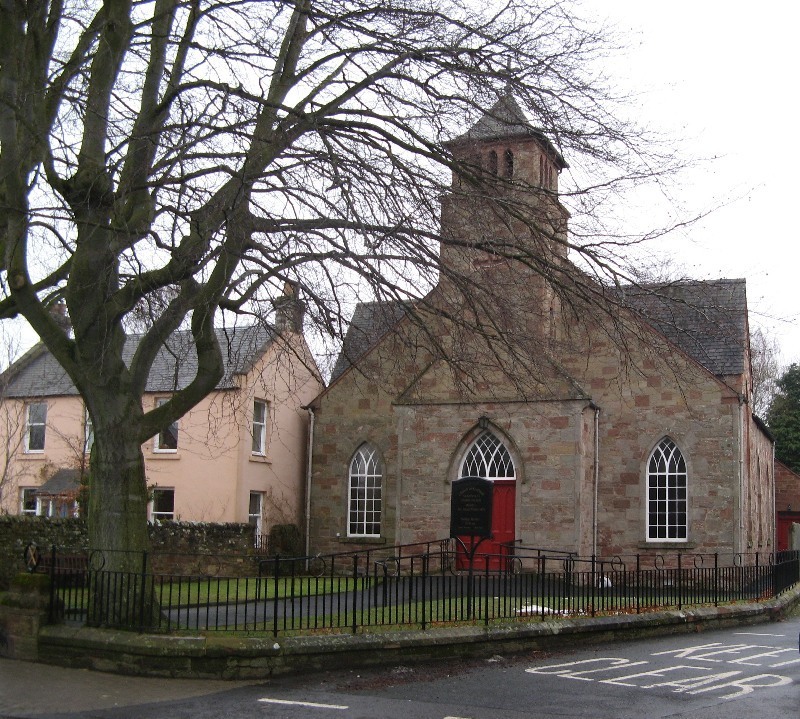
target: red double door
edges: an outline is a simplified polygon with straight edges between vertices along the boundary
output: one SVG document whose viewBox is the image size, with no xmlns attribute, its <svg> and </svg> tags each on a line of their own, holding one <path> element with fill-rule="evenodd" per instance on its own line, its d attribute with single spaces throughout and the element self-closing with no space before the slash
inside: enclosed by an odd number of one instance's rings
<svg viewBox="0 0 800 719">
<path fill-rule="evenodd" d="M 502 546 L 511 543 L 515 540 L 515 520 L 516 486 L 515 480 L 494 480 L 493 484 L 492 503 L 492 538 L 480 542 L 474 557 L 473 567 L 475 571 L 484 571 L 488 568 L 491 572 L 505 569 L 505 559 L 511 553 L 508 547 Z M 469 557 L 468 552 L 472 547 L 472 539 L 468 536 L 462 536 L 457 544 L 457 569 L 466 571 L 469 567 Z"/>
</svg>

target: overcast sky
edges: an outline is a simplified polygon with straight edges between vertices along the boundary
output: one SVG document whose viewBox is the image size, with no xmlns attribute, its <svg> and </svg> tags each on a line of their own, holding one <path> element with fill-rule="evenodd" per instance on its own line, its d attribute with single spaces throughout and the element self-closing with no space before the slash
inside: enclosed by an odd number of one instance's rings
<svg viewBox="0 0 800 719">
<path fill-rule="evenodd" d="M 797 126 L 798 53 L 796 36 L 800 20 L 800 5 L 788 0 L 747 3 L 736 0 L 673 0 L 659 3 L 636 0 L 584 0 L 585 10 L 614 20 L 630 48 L 613 72 L 628 87 L 642 93 L 640 119 L 686 141 L 686 149 L 697 157 L 718 158 L 686 176 L 676 190 L 688 213 L 729 202 L 698 224 L 661 242 L 661 249 L 677 259 L 691 276 L 704 279 L 746 277 L 752 323 L 768 327 L 780 343 L 784 363 L 800 360 L 800 251 L 796 248 L 798 229 L 790 219 L 791 208 L 798 203 L 793 175 L 800 167 Z"/>
<path fill-rule="evenodd" d="M 686 143 L 683 150 L 692 156 L 717 159 L 686 175 L 674 190 L 687 215 L 726 203 L 701 222 L 660 242 L 657 249 L 674 258 L 687 274 L 698 279 L 746 277 L 752 322 L 769 328 L 781 345 L 783 362 L 800 361 L 800 275 L 798 271 L 797 228 L 790 220 L 790 209 L 798 203 L 793 175 L 800 167 L 795 114 L 798 63 L 795 37 L 800 21 L 799 7 L 788 0 L 746 3 L 735 0 L 673 0 L 661 3 L 632 0 L 584 0 L 585 12 L 613 21 L 630 49 L 609 66 L 608 74 L 622 86 L 640 94 L 638 119 Z M 24 343 L 29 346 L 36 339 L 28 332 Z"/>
</svg>

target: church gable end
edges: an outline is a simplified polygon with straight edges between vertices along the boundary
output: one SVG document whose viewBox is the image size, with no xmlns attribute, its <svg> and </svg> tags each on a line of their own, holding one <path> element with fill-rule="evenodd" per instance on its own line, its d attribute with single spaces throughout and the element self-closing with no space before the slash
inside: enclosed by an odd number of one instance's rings
<svg viewBox="0 0 800 719">
<path fill-rule="evenodd" d="M 514 99 L 506 95 L 468 131 L 447 144 L 454 158 L 468 164 L 468 171 L 454 176 L 451 192 L 442 200 L 442 274 L 436 289 L 414 304 L 367 302 L 357 307 L 329 388 L 317 399 L 312 475 L 311 549 L 341 549 L 341 545 L 427 541 L 447 536 L 452 481 L 459 477 L 476 438 L 501 435 L 513 448 L 514 476 L 501 478 L 503 510 L 512 543 L 601 555 L 667 551 L 721 552 L 771 548 L 775 520 L 767 511 L 773 491 L 769 436 L 750 419 L 746 402 L 749 382 L 745 280 L 687 281 L 614 288 L 597 285 L 568 262 L 566 212 L 558 200 L 558 173 L 567 165 L 556 149 L 526 118 Z M 380 531 L 351 532 L 353 517 L 368 516 L 360 507 L 362 487 L 353 485 L 353 458 L 363 446 L 373 447 L 381 458 L 380 484 L 362 490 L 380 495 Z M 583 309 L 578 298 L 563 313 L 558 293 L 546 280 L 554 272 L 588 291 Z M 514 248 L 527 250 L 524 263 L 514 257 Z"/>
</svg>

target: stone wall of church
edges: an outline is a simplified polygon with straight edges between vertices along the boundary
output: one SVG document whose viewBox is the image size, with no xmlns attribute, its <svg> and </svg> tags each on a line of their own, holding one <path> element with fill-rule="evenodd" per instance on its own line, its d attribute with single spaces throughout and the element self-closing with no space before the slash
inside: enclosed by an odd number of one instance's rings
<svg viewBox="0 0 800 719">
<path fill-rule="evenodd" d="M 329 553 L 396 543 L 395 528 L 396 504 L 387 489 L 383 493 L 382 535 L 380 539 L 348 539 L 348 473 L 352 458 L 362 443 L 369 443 L 377 450 L 385 477 L 395 477 L 398 471 L 397 440 L 392 405 L 391 376 L 400 372 L 394 364 L 400 356 L 387 347 L 385 352 L 378 352 L 363 359 L 360 371 L 346 372 L 323 396 L 323 400 L 315 408 L 315 437 L 311 460 L 312 482 L 309 526 L 311 551 Z"/>
<path fill-rule="evenodd" d="M 466 397 L 461 401 L 447 400 L 447 392 L 436 384 L 436 375 L 426 376 L 425 392 L 436 401 L 399 399 L 411 379 L 419 374 L 423 363 L 403 362 L 401 345 L 386 346 L 368 357 L 362 372 L 347 372 L 323 397 L 317 412 L 317 439 L 314 450 L 311 531 L 312 551 L 342 551 L 362 546 L 429 541 L 449 535 L 450 488 L 470 441 L 479 433 L 478 422 L 482 416 L 511 452 L 517 470 L 516 537 L 526 546 L 608 556 L 680 551 L 712 553 L 766 549 L 771 541 L 774 520 L 770 516 L 769 439 L 755 426 L 744 429 L 745 455 L 740 450 L 741 415 L 737 393 L 677 352 L 667 357 L 657 342 L 629 340 L 624 352 L 595 326 L 586 325 L 569 336 L 580 341 L 557 357 L 587 396 L 560 400 L 486 402 Z M 674 440 L 686 460 L 688 475 L 688 539 L 680 542 L 650 542 L 647 537 L 647 464 L 652 451 L 664 436 Z M 379 450 L 384 466 L 382 537 L 378 540 L 347 540 L 347 490 L 349 462 L 361 442 L 370 442 Z M 598 439 L 596 545 L 594 524 L 595 466 L 594 424 L 597 409 Z"/>
<path fill-rule="evenodd" d="M 573 345 L 562 349 L 560 359 L 575 379 L 590 391 L 593 403 L 599 408 L 599 450 L 597 550 L 602 556 L 670 551 L 715 552 L 734 551 L 737 547 L 737 523 L 739 504 L 740 414 L 737 394 L 686 357 L 660 343 L 657 336 L 630 332 L 623 347 L 609 338 L 614 335 L 596 323 L 586 323 L 571 334 Z M 688 476 L 688 536 L 686 542 L 654 542 L 647 539 L 647 466 L 653 448 L 666 436 L 676 443 L 686 461 Z"/>
<path fill-rule="evenodd" d="M 363 394 L 364 385 L 352 372 L 344 383 L 329 393 L 317 414 L 318 442 L 314 457 L 311 527 L 312 551 L 335 552 L 381 544 L 408 544 L 442 539 L 449 536 L 451 484 L 458 476 L 461 460 L 471 440 L 481 433 L 478 418 L 487 417 L 490 430 L 508 446 L 516 468 L 516 537 L 527 546 L 553 549 L 568 548 L 589 551 L 592 501 L 590 488 L 593 441 L 586 441 L 583 401 L 503 404 L 489 403 L 404 405 L 387 408 L 374 387 L 370 397 Z M 379 449 L 384 464 L 382 541 L 347 539 L 347 489 L 349 464 L 354 452 L 366 440 Z"/>
<path fill-rule="evenodd" d="M 752 417 L 748 406 L 743 404 L 745 441 L 745 454 L 743 483 L 742 540 L 741 551 L 770 553 L 777 550 L 774 545 L 776 528 L 775 466 L 773 459 L 773 444 L 771 440 Z"/>
<path fill-rule="evenodd" d="M 418 542 L 449 536 L 451 484 L 457 477 L 463 457 L 471 442 L 482 432 L 477 422 L 481 416 L 488 420 L 488 428 L 506 445 L 514 461 L 516 474 L 516 536 L 524 545 L 546 548 L 574 547 L 580 543 L 581 513 L 587 510 L 586 503 L 580 503 L 586 460 L 581 449 L 583 402 L 552 402 L 533 405 L 525 403 L 481 403 L 407 406 L 396 409 L 402 472 L 397 492 L 402 520 L 399 536 L 403 542 Z"/>
</svg>

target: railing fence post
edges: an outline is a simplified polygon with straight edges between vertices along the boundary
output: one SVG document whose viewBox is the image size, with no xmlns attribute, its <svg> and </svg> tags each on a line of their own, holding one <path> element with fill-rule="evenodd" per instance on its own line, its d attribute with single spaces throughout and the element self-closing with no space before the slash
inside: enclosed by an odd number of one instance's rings
<svg viewBox="0 0 800 719">
<path fill-rule="evenodd" d="M 426 592 L 428 577 L 428 555 L 427 553 L 422 556 L 422 593 L 421 601 L 422 613 L 421 626 L 424 631 L 426 628 L 426 619 L 427 615 L 426 613 L 427 591 Z"/>
<path fill-rule="evenodd" d="M 355 553 L 353 556 L 353 569 L 352 573 L 353 581 L 353 589 L 352 594 L 353 598 L 352 605 L 352 628 L 353 634 L 357 633 L 357 628 L 358 624 L 357 619 L 358 600 L 359 592 L 357 591 L 358 575 L 358 557 Z"/>
<path fill-rule="evenodd" d="M 274 589 L 273 606 L 273 636 L 277 638 L 279 631 L 279 622 L 278 618 L 279 614 L 280 565 L 280 554 L 276 554 L 274 560 L 274 578 L 273 585 Z"/>
<path fill-rule="evenodd" d="M 57 555 L 57 551 L 54 543 L 51 547 L 50 578 L 50 587 L 49 589 L 50 597 L 48 613 L 48 623 L 55 623 L 56 586 L 55 579 L 56 575 L 55 571 Z"/>
<path fill-rule="evenodd" d="M 540 566 L 541 599 L 541 618 L 544 622 L 545 608 L 550 602 L 551 598 L 546 595 L 547 591 L 546 570 L 546 563 L 547 559 L 545 555 L 540 554 L 538 559 Z"/>
<path fill-rule="evenodd" d="M 484 557 L 484 576 L 483 591 L 484 597 L 483 601 L 484 613 L 484 623 L 488 628 L 489 620 L 489 599 L 492 593 L 489 590 L 489 585 L 490 577 L 489 573 L 490 563 L 490 555 L 486 554 Z"/>
<path fill-rule="evenodd" d="M 142 560 L 140 574 L 139 601 L 139 619 L 140 631 L 144 631 L 145 619 L 145 597 L 146 577 L 148 557 L 147 551 L 146 550 L 142 552 Z"/>
</svg>

